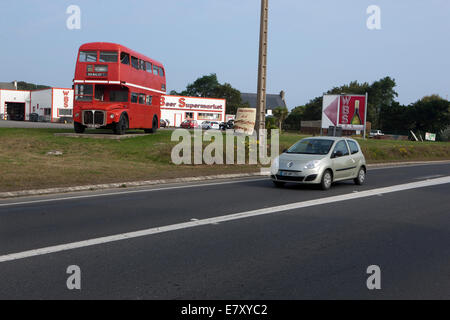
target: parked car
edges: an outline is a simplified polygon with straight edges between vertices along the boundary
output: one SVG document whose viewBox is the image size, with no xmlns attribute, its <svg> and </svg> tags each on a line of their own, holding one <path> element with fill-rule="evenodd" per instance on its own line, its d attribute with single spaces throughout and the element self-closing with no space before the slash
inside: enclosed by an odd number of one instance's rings
<svg viewBox="0 0 450 320">
<path fill-rule="evenodd" d="M 211 122 L 210 125 L 210 129 L 212 129 L 219 130 L 220 128 L 220 127 L 218 122 Z"/>
<path fill-rule="evenodd" d="M 203 123 L 202 121 L 201 128 L 201 129 L 206 130 L 211 129 L 211 121 L 204 121 Z"/>
<path fill-rule="evenodd" d="M 369 137 L 373 137 L 371 138 L 378 136 L 384 136 L 384 133 L 381 132 L 381 130 L 371 130 L 369 134 Z"/>
<path fill-rule="evenodd" d="M 160 127 L 162 128 L 166 128 L 167 126 L 167 124 L 165 120 L 161 119 L 160 120 Z"/>
<path fill-rule="evenodd" d="M 219 126 L 221 130 L 233 129 L 234 127 L 234 120 L 230 120 L 227 122 L 221 122 Z"/>
<path fill-rule="evenodd" d="M 357 141 L 346 137 L 314 137 L 301 140 L 288 149 L 275 159 L 271 169 L 271 178 L 276 187 L 281 187 L 288 182 L 294 183 L 315 184 L 319 184 L 323 190 L 328 190 L 331 186 L 333 182 L 351 179 L 358 185 L 362 185 L 365 181 L 366 177 L 366 163 L 365 158 Z"/>
<path fill-rule="evenodd" d="M 30 122 L 38 122 L 39 120 L 39 114 L 35 113 L 31 113 L 29 117 Z"/>
<path fill-rule="evenodd" d="M 189 129 L 198 128 L 198 124 L 196 120 L 186 120 L 182 122 L 180 127 L 182 128 Z"/>
</svg>

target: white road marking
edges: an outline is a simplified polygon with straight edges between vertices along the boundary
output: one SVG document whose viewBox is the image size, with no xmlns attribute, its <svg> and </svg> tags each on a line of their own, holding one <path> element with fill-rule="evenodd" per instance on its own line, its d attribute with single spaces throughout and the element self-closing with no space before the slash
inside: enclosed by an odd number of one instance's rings
<svg viewBox="0 0 450 320">
<path fill-rule="evenodd" d="M 263 178 L 251 179 L 247 179 L 231 181 L 220 182 L 210 183 L 201 183 L 197 184 L 168 187 L 149 189 L 133 190 L 118 192 L 103 193 L 90 195 L 75 196 L 58 198 L 53 198 L 37 200 L 24 201 L 18 202 L 4 203 L 0 203 L 0 208 L 10 206 L 23 205 L 39 203 L 54 202 L 61 201 L 82 199 L 100 197 L 119 195 L 127 194 L 140 193 L 171 190 L 189 188 L 203 187 L 208 186 L 212 186 L 250 182 L 265 180 L 267 180 L 267 177 L 261 177 Z"/>
<path fill-rule="evenodd" d="M 436 178 L 445 176 L 443 175 L 428 175 L 430 176 L 425 176 L 414 178 L 416 180 L 424 180 Z"/>
<path fill-rule="evenodd" d="M 356 199 L 378 195 L 432 186 L 450 183 L 450 176 L 440 178 L 416 182 L 369 190 L 353 193 L 306 201 L 289 204 L 254 210 L 222 216 L 164 226 L 133 232 L 125 233 L 82 241 L 53 246 L 0 256 L 0 263 L 38 256 L 65 251 L 124 240 L 147 236 L 157 234 L 185 229 L 224 222 L 265 215 L 280 212 L 303 208 L 320 205 Z"/>
</svg>

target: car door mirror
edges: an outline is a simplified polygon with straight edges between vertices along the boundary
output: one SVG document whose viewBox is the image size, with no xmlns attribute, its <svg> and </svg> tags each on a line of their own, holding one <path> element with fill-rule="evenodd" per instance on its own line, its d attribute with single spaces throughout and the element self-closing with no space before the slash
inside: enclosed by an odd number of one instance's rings
<svg viewBox="0 0 450 320">
<path fill-rule="evenodd" d="M 333 154 L 332 158 L 336 158 L 344 156 L 342 155 L 344 154 L 340 151 L 334 151 Z"/>
<path fill-rule="evenodd" d="M 285 153 L 289 150 L 287 149 L 285 149 L 281 152 L 284 153 Z"/>
</svg>

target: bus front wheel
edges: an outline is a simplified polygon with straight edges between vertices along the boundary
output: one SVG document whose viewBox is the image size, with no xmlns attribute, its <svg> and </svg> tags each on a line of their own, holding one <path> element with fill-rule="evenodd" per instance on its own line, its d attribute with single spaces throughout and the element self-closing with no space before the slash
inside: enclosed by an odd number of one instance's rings
<svg viewBox="0 0 450 320">
<path fill-rule="evenodd" d="M 82 123 L 74 122 L 74 127 L 75 133 L 80 134 L 84 133 L 85 130 L 87 128 L 81 124 Z"/>
<path fill-rule="evenodd" d="M 114 126 L 113 130 L 116 135 L 123 135 L 128 127 L 128 122 L 127 118 L 123 113 L 120 117 L 120 118 L 119 122 L 115 123 Z"/>
</svg>

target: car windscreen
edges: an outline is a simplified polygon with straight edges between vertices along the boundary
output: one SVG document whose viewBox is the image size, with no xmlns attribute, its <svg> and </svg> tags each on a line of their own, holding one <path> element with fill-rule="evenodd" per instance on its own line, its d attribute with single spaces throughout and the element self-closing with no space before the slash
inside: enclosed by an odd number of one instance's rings
<svg viewBox="0 0 450 320">
<path fill-rule="evenodd" d="M 310 154 L 323 155 L 328 154 L 333 144 L 334 140 L 318 139 L 303 139 L 295 144 L 290 148 L 288 149 L 287 153 L 304 154 Z"/>
</svg>

